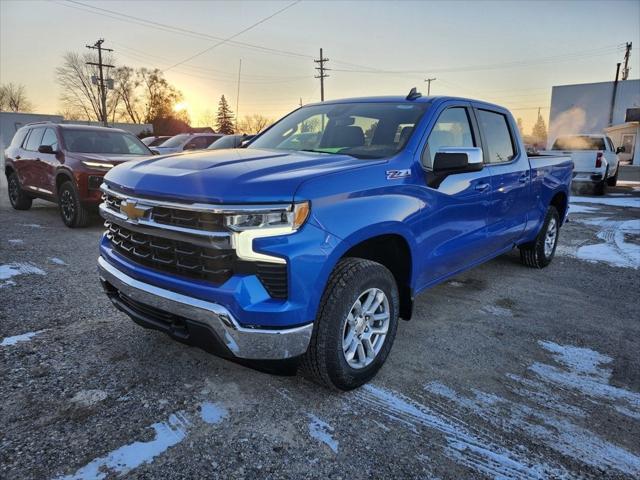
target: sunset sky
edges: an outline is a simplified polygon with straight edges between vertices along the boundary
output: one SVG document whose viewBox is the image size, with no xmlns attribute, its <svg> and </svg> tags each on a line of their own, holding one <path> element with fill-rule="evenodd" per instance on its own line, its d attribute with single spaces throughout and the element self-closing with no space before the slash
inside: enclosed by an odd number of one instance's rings
<svg viewBox="0 0 640 480">
<path fill-rule="evenodd" d="M 257 112 L 276 119 L 302 103 L 319 101 L 319 81 L 315 79 L 313 58 L 317 56 L 321 46 L 332 70 L 326 84 L 326 98 L 408 93 L 413 85 L 427 95 L 426 77 L 436 77 L 430 93 L 475 97 L 503 104 L 523 119 L 527 132 L 535 121 L 538 106 L 547 122 L 552 85 L 613 80 L 616 62 L 622 61 L 625 41 L 633 41 L 630 79 L 640 75 L 640 1 L 557 2 L 328 2 L 302 1 L 233 39 L 233 43 L 226 43 L 173 68 L 169 68 L 232 36 L 294 2 L 83 1 L 0 1 L 0 83 L 23 83 L 37 113 L 55 113 L 61 109 L 54 71 L 66 51 L 85 52 L 85 45 L 104 37 L 106 47 L 113 48 L 117 65 L 165 69 L 165 76 L 185 94 L 185 106 L 194 125 L 200 124 L 208 111 L 215 112 L 219 98 L 224 93 L 235 111 L 239 59 L 243 59 L 239 108 L 240 117 Z"/>
</svg>

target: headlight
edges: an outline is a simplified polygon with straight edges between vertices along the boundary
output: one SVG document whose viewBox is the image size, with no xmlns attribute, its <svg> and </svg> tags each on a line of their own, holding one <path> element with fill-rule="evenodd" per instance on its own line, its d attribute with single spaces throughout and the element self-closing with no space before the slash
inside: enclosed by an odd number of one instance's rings
<svg viewBox="0 0 640 480">
<path fill-rule="evenodd" d="M 304 224 L 309 214 L 309 202 L 302 202 L 293 205 L 292 209 L 274 212 L 250 212 L 239 214 L 226 215 L 224 218 L 225 226 L 230 229 L 237 232 L 267 228 L 289 228 L 293 231 L 296 230 Z"/>
<path fill-rule="evenodd" d="M 110 163 L 103 162 L 85 161 L 83 159 L 82 163 L 86 166 L 92 168 L 107 169 L 111 169 L 114 165 Z"/>
</svg>

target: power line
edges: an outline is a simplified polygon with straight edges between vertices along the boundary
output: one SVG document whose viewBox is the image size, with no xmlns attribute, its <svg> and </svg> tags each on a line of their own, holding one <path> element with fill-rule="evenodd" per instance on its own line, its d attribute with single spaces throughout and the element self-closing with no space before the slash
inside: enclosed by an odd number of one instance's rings
<svg viewBox="0 0 640 480">
<path fill-rule="evenodd" d="M 320 55 L 319 59 L 314 59 L 315 64 L 316 63 L 320 65 L 315 69 L 320 73 L 314 77 L 320 79 L 321 101 L 324 102 L 324 79 L 330 76 L 324 72 L 330 70 L 325 67 L 325 63 L 329 61 L 329 59 L 323 56 L 323 50 L 324 49 L 320 48 Z"/>
<path fill-rule="evenodd" d="M 294 0 L 292 3 L 261 19 L 249 26 L 209 47 L 191 56 L 164 69 L 165 72 L 173 68 L 181 65 L 218 47 L 247 32 L 294 6 L 302 0 Z"/>
</svg>

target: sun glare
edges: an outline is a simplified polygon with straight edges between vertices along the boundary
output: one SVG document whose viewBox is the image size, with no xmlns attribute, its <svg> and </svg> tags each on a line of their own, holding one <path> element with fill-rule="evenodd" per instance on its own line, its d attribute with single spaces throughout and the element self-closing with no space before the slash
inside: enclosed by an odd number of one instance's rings
<svg viewBox="0 0 640 480">
<path fill-rule="evenodd" d="M 174 110 L 176 112 L 180 112 L 188 109 L 188 104 L 185 102 L 180 102 L 176 104 L 175 103 Z"/>
</svg>

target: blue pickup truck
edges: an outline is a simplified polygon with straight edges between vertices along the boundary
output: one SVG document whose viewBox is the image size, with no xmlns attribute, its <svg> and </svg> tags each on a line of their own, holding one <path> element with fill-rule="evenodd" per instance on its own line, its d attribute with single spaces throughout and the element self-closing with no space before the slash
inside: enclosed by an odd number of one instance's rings
<svg viewBox="0 0 640 480">
<path fill-rule="evenodd" d="M 105 291 L 115 305 L 142 326 L 163 331 L 175 339 L 230 358 L 268 360 L 301 357 L 303 367 L 316 381 L 329 387 L 346 390 L 358 387 L 373 377 L 386 360 L 393 344 L 399 318 L 410 320 L 415 296 L 452 276 L 518 247 L 524 264 L 539 269 L 551 263 L 561 227 L 566 217 L 573 166 L 570 157 L 528 157 L 511 114 L 503 107 L 474 100 L 449 97 L 423 97 L 414 90 L 407 96 L 337 100 L 300 107 L 273 125 L 244 148 L 162 156 L 118 165 L 106 175 L 102 188 L 104 195 L 100 210 L 107 228 L 100 245 L 99 274 Z"/>
</svg>

